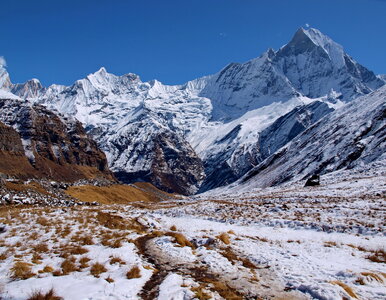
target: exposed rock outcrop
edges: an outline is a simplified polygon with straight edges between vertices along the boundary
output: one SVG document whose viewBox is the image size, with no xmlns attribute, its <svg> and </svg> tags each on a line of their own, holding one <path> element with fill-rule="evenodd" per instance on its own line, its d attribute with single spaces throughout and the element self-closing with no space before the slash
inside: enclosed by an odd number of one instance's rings
<svg viewBox="0 0 386 300">
<path fill-rule="evenodd" d="M 349 169 L 386 159 L 386 86 L 368 95 L 360 97 L 347 105 L 329 114 L 313 125 L 308 128 L 286 145 L 270 156 L 244 176 L 240 181 L 246 190 L 255 187 L 264 187 L 276 185 L 292 180 L 304 180 L 314 174 L 323 174 L 345 168 Z"/>
<path fill-rule="evenodd" d="M 156 115 L 144 108 L 138 111 L 134 119 L 130 120 L 131 126 L 123 127 L 118 135 L 109 135 L 107 131 L 101 137 L 106 148 L 102 148 L 111 154 L 110 159 L 117 162 L 111 168 L 117 178 L 123 182 L 127 183 L 131 183 L 139 181 L 149 181 L 157 187 L 167 192 L 172 192 L 187 195 L 195 193 L 201 184 L 205 175 L 202 161 L 197 155 L 189 143 L 177 132 L 173 132 L 164 125 L 166 121 L 160 116 Z"/>
<path fill-rule="evenodd" d="M 113 179 L 112 175 L 108 168 L 106 157 L 96 144 L 86 133 L 80 122 L 70 118 L 60 116 L 39 105 L 32 105 L 20 100 L 0 99 L 0 121 L 8 126 L 0 126 L 1 134 L 1 148 L 3 155 L 20 157 L 20 160 L 11 161 L 3 160 L 3 172 L 16 177 L 24 178 L 33 177 L 48 178 L 61 181 L 73 181 L 85 178 L 103 177 Z"/>
<path fill-rule="evenodd" d="M 17 131 L 10 127 L 5 125 L 0 122 L 0 172 L 5 176 L 13 176 L 19 178 L 26 179 L 30 177 L 36 177 L 38 173 L 32 166 L 25 155 L 23 146 L 21 140 L 20 136 Z"/>
</svg>

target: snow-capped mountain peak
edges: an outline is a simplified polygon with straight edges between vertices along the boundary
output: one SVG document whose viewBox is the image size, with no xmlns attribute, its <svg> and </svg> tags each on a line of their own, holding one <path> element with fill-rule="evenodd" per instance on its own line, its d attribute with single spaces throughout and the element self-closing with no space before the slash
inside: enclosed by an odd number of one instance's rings
<svg viewBox="0 0 386 300">
<path fill-rule="evenodd" d="M 6 69 L 6 68 L 1 65 L 0 66 L 0 88 L 9 89 L 9 88 L 11 85 L 11 83 L 9 75 Z"/>
<path fill-rule="evenodd" d="M 270 48 L 260 56 L 243 63 L 231 63 L 217 73 L 193 80 L 182 85 L 166 85 L 157 80 L 142 82 L 138 75 L 130 73 L 120 76 L 109 73 L 104 67 L 67 87 L 54 85 L 44 89 L 37 80 L 13 86 L 6 73 L 2 72 L 5 84 L 0 81 L 0 86 L 22 97 L 75 117 L 82 122 L 106 153 L 110 167 L 122 180 L 150 180 L 159 187 L 169 191 L 177 188 L 170 185 L 172 176 L 179 173 L 179 192 L 190 193 L 198 190 L 203 180 L 202 169 L 203 163 L 207 179 L 202 186 L 204 190 L 234 181 L 265 158 L 264 149 L 269 153 L 274 151 L 331 110 L 360 96 L 371 92 L 385 84 L 384 79 L 363 67 L 343 51 L 343 47 L 316 29 L 300 28 L 286 45 L 276 51 Z M 323 104 L 313 105 L 312 101 L 321 101 Z M 265 140 L 274 135 L 276 140 Z M 195 170 L 188 164 L 198 166 Z"/>
<path fill-rule="evenodd" d="M 330 38 L 322 33 L 318 30 L 313 28 L 306 29 L 302 28 L 299 28 L 290 42 L 281 49 L 285 52 L 289 48 L 293 48 L 295 51 L 295 53 L 300 53 L 306 51 L 311 51 L 315 47 L 319 47 L 323 49 L 333 63 L 338 67 L 342 67 L 344 64 L 344 51 L 342 46 L 335 42 Z"/>
</svg>

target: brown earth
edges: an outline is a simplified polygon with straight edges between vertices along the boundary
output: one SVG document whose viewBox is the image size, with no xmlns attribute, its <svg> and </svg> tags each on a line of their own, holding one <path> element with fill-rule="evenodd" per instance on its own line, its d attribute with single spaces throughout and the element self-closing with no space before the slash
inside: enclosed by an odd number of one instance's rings
<svg viewBox="0 0 386 300">
<path fill-rule="evenodd" d="M 106 156 L 99 148 L 94 140 L 88 136 L 80 122 L 73 119 L 57 115 L 43 107 L 38 105 L 31 106 L 21 101 L 6 100 L 2 99 L 0 103 L 0 111 L 2 123 L 0 121 L 0 173 L 20 179 L 43 178 L 59 181 L 72 182 L 82 179 L 91 179 L 102 178 L 115 181 L 114 177 L 108 168 Z M 21 144 L 23 139 L 26 145 Z"/>
<path fill-rule="evenodd" d="M 174 198 L 175 196 L 162 191 L 158 189 L 149 183 L 141 182 L 136 184 L 128 185 L 115 184 L 108 186 L 94 186 L 90 185 L 76 186 L 72 186 L 67 189 L 66 192 L 69 196 L 76 198 L 84 202 L 93 202 L 95 201 L 102 204 L 125 204 L 139 201 L 146 202 L 158 202 L 169 199 Z"/>
<path fill-rule="evenodd" d="M 37 171 L 32 167 L 24 153 L 24 150 L 21 142 L 20 135 L 11 127 L 7 126 L 0 122 L 0 173 L 6 174 L 12 176 L 25 179 L 25 178 L 37 176 Z"/>
</svg>

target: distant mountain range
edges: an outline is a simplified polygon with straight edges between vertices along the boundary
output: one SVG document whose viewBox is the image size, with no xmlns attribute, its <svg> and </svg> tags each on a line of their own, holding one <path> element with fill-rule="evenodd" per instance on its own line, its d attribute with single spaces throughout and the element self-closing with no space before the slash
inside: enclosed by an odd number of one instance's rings
<svg viewBox="0 0 386 300">
<path fill-rule="evenodd" d="M 244 63 L 231 63 L 218 73 L 193 80 L 182 85 L 168 86 L 158 81 L 142 82 L 138 76 L 130 73 L 122 76 L 111 75 L 103 68 L 70 86 L 53 85 L 44 88 L 36 78 L 21 84 L 13 84 L 6 70 L 0 67 L 0 98 L 11 98 L 15 95 L 31 104 L 38 104 L 64 115 L 71 115 L 82 123 L 87 133 L 95 139 L 100 149 L 106 153 L 109 167 L 119 180 L 128 183 L 140 180 L 149 181 L 163 190 L 188 195 L 232 183 L 248 173 L 248 177 L 262 176 L 261 168 L 279 168 L 278 164 L 293 160 L 290 154 L 308 161 L 308 165 L 325 160 L 313 155 L 298 156 L 307 141 L 319 142 L 304 135 L 320 125 L 319 132 L 338 125 L 340 119 L 329 113 L 356 98 L 364 96 L 341 110 L 358 118 L 366 117 L 376 123 L 376 117 L 369 112 L 361 112 L 384 96 L 383 91 L 370 94 L 385 85 L 385 75 L 377 76 L 345 53 L 342 47 L 316 29 L 306 29 L 300 28 L 289 42 L 278 50 L 269 49 L 259 57 Z M 276 184 L 283 181 L 283 177 L 307 176 L 306 167 L 290 167 L 291 171 L 275 174 L 281 178 L 264 177 L 264 185 Z M 351 162 L 336 164 L 325 163 L 325 167 L 311 168 L 312 172 L 323 172 L 341 167 L 352 166 Z M 319 153 L 329 161 L 338 154 L 333 151 Z M 294 149 L 279 160 L 272 158 L 285 149 Z M 343 132 L 340 138 L 351 145 L 348 137 Z M 304 137 L 304 141 L 295 147 L 298 137 Z M 2 121 L 20 131 L 20 126 Z M 329 140 L 330 136 L 319 135 L 321 139 Z M 381 157 L 383 153 L 375 151 L 373 155 Z M 24 145 L 25 152 L 30 150 Z"/>
</svg>

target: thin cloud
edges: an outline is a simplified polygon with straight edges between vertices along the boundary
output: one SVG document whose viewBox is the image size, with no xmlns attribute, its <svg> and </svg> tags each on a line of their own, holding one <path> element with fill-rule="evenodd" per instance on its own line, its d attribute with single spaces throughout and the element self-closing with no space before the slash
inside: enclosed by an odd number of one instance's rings
<svg viewBox="0 0 386 300">
<path fill-rule="evenodd" d="M 6 67 L 7 66 L 5 58 L 2 56 L 0 56 L 0 67 Z"/>
</svg>

